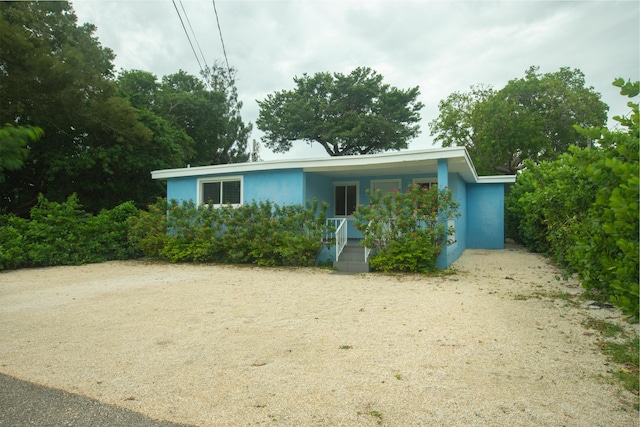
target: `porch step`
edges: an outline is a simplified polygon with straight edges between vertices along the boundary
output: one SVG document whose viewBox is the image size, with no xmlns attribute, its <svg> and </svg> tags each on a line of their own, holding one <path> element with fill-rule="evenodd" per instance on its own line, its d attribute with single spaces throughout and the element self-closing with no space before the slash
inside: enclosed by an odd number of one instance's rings
<svg viewBox="0 0 640 427">
<path fill-rule="evenodd" d="M 358 273 L 365 272 L 370 272 L 369 264 L 362 261 L 339 261 L 332 264 L 337 271 L 344 272 Z"/>
<path fill-rule="evenodd" d="M 353 243 L 349 241 L 343 250 L 339 257 L 339 261 L 355 261 L 364 262 L 364 248 L 357 242 Z"/>
<path fill-rule="evenodd" d="M 368 272 L 370 271 L 368 262 L 364 262 L 364 247 L 360 245 L 359 240 L 349 240 L 340 255 L 338 261 L 333 263 L 334 268 L 339 271 L 346 272 Z"/>
</svg>

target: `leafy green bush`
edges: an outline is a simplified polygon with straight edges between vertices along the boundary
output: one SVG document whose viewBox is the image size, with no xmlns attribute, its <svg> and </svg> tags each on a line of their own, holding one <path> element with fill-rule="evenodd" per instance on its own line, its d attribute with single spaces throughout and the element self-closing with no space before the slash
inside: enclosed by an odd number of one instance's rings
<svg viewBox="0 0 640 427">
<path fill-rule="evenodd" d="M 508 216 L 517 226 L 518 237 L 529 249 L 546 254 L 570 271 L 578 273 L 585 287 L 616 304 L 633 320 L 637 321 L 639 316 L 639 279 L 638 262 L 639 240 L 639 144 L 638 104 L 629 102 L 632 112 L 631 117 L 615 117 L 628 131 L 611 132 L 605 129 L 578 129 L 598 142 L 594 148 L 580 149 L 572 147 L 569 152 L 553 162 L 527 163 L 527 169 L 520 174 L 506 202 Z M 613 83 L 621 88 L 621 93 L 633 96 L 638 94 L 639 83 L 626 83 L 620 79 Z"/>
<path fill-rule="evenodd" d="M 13 269 L 23 267 L 28 265 L 28 258 L 25 249 L 27 246 L 27 241 L 25 237 L 28 224 L 27 220 L 11 214 L 0 216 L 0 270 Z"/>
<path fill-rule="evenodd" d="M 157 252 L 163 257 L 173 262 L 202 262 L 247 263 L 269 266 L 305 266 L 314 264 L 322 244 L 322 237 L 326 227 L 326 203 L 320 204 L 315 200 L 305 205 L 288 205 L 282 206 L 269 202 L 254 202 L 237 207 L 225 206 L 215 208 L 206 205 L 197 206 L 192 202 L 179 203 L 174 200 L 168 204 L 168 215 L 166 224 L 167 234 L 163 247 Z M 145 240 L 137 237 L 138 241 Z"/>
<path fill-rule="evenodd" d="M 411 185 L 406 192 L 398 192 L 382 194 L 380 190 L 368 191 L 371 202 L 369 206 L 359 206 L 354 214 L 357 229 L 362 232 L 364 237 L 362 242 L 363 246 L 376 250 L 370 260 L 371 269 L 383 271 L 428 272 L 436 269 L 436 261 L 443 246 L 455 232 L 454 228 L 448 226 L 448 219 L 460 216 L 457 210 L 459 204 L 452 200 L 451 193 L 448 189 L 441 190 L 437 189 L 427 190 L 418 185 Z"/>
<path fill-rule="evenodd" d="M 62 203 L 48 201 L 41 194 L 36 206 L 31 210 L 30 219 L 24 219 L 11 215 L 0 216 L 0 269 L 62 265 L 73 265 L 117 259 L 126 259 L 134 257 L 139 254 L 127 241 L 128 227 L 126 218 L 137 213 L 137 208 L 129 201 L 111 210 L 103 210 L 96 216 L 86 213 L 82 208 L 75 193 Z"/>
<path fill-rule="evenodd" d="M 158 198 L 156 202 L 147 206 L 147 211 L 140 210 L 136 215 L 129 216 L 127 219 L 128 231 L 128 239 L 133 248 L 148 257 L 155 258 L 160 258 L 160 252 L 165 246 L 167 239 L 167 227 L 166 214 L 168 208 L 166 198 Z"/>
</svg>

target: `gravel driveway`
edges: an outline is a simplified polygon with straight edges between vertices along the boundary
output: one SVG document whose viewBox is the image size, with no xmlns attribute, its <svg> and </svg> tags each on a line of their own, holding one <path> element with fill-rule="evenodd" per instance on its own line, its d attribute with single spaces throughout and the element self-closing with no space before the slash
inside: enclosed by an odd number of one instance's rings
<svg viewBox="0 0 640 427">
<path fill-rule="evenodd" d="M 630 405 L 636 398 L 610 379 L 611 366 L 597 347 L 597 335 L 582 326 L 587 316 L 619 321 L 619 313 L 612 309 L 588 310 L 586 303 L 553 297 L 581 293 L 578 283 L 561 279 L 559 271 L 541 257 L 515 246 L 499 251 L 467 250 L 453 266 L 454 273 L 437 276 L 364 274 L 346 275 L 323 269 L 297 269 L 199 265 L 176 265 L 136 261 L 0 272 L 0 396 L 0 424 L 9 425 L 18 405 L 34 394 L 33 417 L 54 409 L 72 425 L 90 425 L 81 420 L 112 419 L 116 425 L 120 416 L 137 417 L 136 425 L 168 425 L 175 423 L 205 426 L 250 425 L 370 426 L 491 425 L 638 426 L 638 414 Z"/>
</svg>

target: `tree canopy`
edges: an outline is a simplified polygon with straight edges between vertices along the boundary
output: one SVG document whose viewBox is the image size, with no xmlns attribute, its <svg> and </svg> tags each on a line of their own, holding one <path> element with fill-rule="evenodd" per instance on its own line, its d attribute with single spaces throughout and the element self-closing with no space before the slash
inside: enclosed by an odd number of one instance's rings
<svg viewBox="0 0 640 427">
<path fill-rule="evenodd" d="M 28 151 L 26 147 L 29 142 L 34 142 L 41 138 L 43 134 L 42 128 L 28 126 L 15 127 L 10 124 L 6 124 L 3 128 L 0 128 L 0 183 L 4 182 L 4 171 L 12 171 L 19 170 L 24 164 L 24 162 L 28 155 Z"/>
<path fill-rule="evenodd" d="M 606 122 L 608 107 L 592 87 L 586 87 L 584 75 L 579 69 L 561 68 L 558 72 L 541 74 L 538 67 L 530 67 L 523 78 L 511 80 L 503 89 L 497 91 L 485 86 L 473 87 L 466 93 L 455 92 L 439 103 L 440 115 L 430 123 L 431 135 L 435 136 L 434 143 L 440 143 L 444 146 L 464 146 L 468 149 L 476 167 L 481 175 L 500 173 L 513 174 L 524 167 L 524 162 L 527 158 L 533 161 L 552 160 L 569 149 L 570 144 L 585 148 L 589 142 L 588 138 L 577 132 L 573 125 L 588 127 L 601 126 Z"/>
<path fill-rule="evenodd" d="M 295 141 L 304 141 L 310 144 L 317 142 L 332 156 L 369 154 L 406 148 L 409 140 L 419 135 L 419 111 L 424 105 L 416 99 L 420 93 L 418 87 L 402 90 L 383 83 L 383 77 L 372 69 L 365 67 L 358 67 L 349 74 L 321 72 L 311 76 L 294 77 L 296 89 L 279 91 L 258 102 L 260 109 L 257 125 L 265 134 L 262 139 L 266 146 L 276 152 L 287 152 Z"/>
<path fill-rule="evenodd" d="M 72 7 L 67 1 L 55 2 L 0 2 L 0 122 L 22 128 L 31 126 L 41 128 L 44 134 L 41 138 L 28 141 L 24 147 L 28 152 L 19 170 L 3 170 L 4 182 L 0 183 L 0 210 L 25 214 L 37 201 L 40 193 L 52 201 L 63 201 L 74 192 L 87 210 L 96 211 L 132 200 L 141 207 L 164 193 L 164 184 L 151 179 L 150 171 L 156 169 L 244 161 L 248 158 L 246 147 L 251 126 L 241 121 L 232 72 L 215 65 L 199 78 L 180 71 L 159 81 L 152 74 L 138 71 L 115 73 L 113 64 L 114 54 L 94 37 L 95 27 L 90 24 L 79 25 Z"/>
</svg>

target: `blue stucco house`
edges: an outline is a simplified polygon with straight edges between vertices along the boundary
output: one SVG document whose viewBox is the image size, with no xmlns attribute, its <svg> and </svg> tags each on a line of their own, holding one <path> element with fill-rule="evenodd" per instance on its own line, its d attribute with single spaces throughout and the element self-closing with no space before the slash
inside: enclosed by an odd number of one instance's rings
<svg viewBox="0 0 640 427">
<path fill-rule="evenodd" d="M 329 204 L 327 215 L 335 220 L 337 226 L 343 225 L 336 235 L 338 250 L 325 251 L 320 255 L 326 260 L 342 261 L 342 246 L 362 236 L 354 226 L 351 215 L 358 204 L 369 204 L 366 189 L 379 188 L 383 191 L 403 190 L 412 183 L 451 189 L 454 200 L 460 203 L 460 216 L 452 221 L 456 231 L 453 244 L 448 245 L 438 258 L 438 267 L 445 268 L 453 262 L 468 248 L 499 249 L 504 248 L 504 202 L 505 186 L 515 183 L 515 176 L 478 176 L 465 147 L 450 147 L 359 156 L 267 161 L 183 168 L 152 171 L 152 179 L 167 180 L 167 198 L 185 201 L 192 200 L 199 204 L 211 201 L 215 204 L 241 204 L 252 201 L 272 201 L 279 204 L 302 204 L 314 198 Z"/>
</svg>

